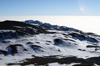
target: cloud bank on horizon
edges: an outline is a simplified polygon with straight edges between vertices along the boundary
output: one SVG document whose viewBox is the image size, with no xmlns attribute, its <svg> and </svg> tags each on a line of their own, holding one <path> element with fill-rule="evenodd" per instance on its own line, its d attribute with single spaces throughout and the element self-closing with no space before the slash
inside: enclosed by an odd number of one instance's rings
<svg viewBox="0 0 100 66">
<path fill-rule="evenodd" d="M 99 34 L 100 34 L 100 31 L 98 31 L 100 27 L 99 28 L 100 16 L 99 18 L 100 14 L 100 7 L 99 9 L 100 3 L 99 5 L 100 1 L 100 0 L 0 0 L 0 21 L 5 20 L 21 20 L 21 21 L 33 19 L 31 20 L 38 20 L 43 22 L 47 22 L 53 24 L 62 25 L 71 27 L 75 28 L 88 32 L 93 32 Z M 81 16 L 86 16 L 84 17 L 79 17 Z M 76 17 L 71 17 L 74 16 Z M 89 17 L 92 16 L 94 17 Z"/>
<path fill-rule="evenodd" d="M 100 0 L 0 0 L 0 16 L 26 16 L 41 15 L 53 15 L 51 16 L 55 15 L 59 15 L 72 16 L 100 16 L 100 7 L 99 9 L 100 3 L 99 5 L 100 1 Z"/>
<path fill-rule="evenodd" d="M 26 21 L 24 20 L 36 20 L 40 21 L 44 23 L 49 23 L 53 25 L 57 25 L 71 27 L 81 30 L 85 32 L 91 32 L 96 33 L 100 35 L 100 33 L 99 28 L 100 28 L 99 24 L 100 20 L 100 16 L 0 16 L 0 21 L 9 20 Z"/>
</svg>

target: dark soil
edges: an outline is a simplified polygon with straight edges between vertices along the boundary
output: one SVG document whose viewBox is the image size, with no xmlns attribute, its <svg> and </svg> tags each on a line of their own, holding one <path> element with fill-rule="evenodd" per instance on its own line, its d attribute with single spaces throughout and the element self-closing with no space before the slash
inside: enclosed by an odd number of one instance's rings
<svg viewBox="0 0 100 66">
<path fill-rule="evenodd" d="M 100 57 L 94 57 L 86 59 L 78 58 L 74 56 L 72 57 L 68 57 L 60 58 L 60 59 L 55 56 L 48 56 L 40 57 L 34 56 L 35 58 L 28 59 L 24 59 L 27 60 L 22 62 L 24 63 L 9 63 L 6 65 L 19 65 L 23 66 L 26 65 L 33 64 L 37 66 L 38 65 L 48 65 L 48 63 L 53 63 L 58 62 L 60 64 L 66 64 L 75 63 L 79 63 L 81 64 L 72 65 L 75 66 L 91 66 L 95 63 L 99 65 L 100 65 Z"/>
</svg>

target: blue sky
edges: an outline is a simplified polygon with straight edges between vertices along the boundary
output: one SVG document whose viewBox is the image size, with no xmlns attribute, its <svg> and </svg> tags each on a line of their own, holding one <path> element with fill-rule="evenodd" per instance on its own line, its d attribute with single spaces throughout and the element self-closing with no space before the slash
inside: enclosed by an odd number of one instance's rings
<svg viewBox="0 0 100 66">
<path fill-rule="evenodd" d="M 0 16 L 37 16 L 35 15 L 44 16 L 48 16 L 53 15 L 51 16 L 55 15 L 54 16 L 56 15 L 57 17 L 57 15 L 66 16 L 100 16 L 100 0 L 0 0 Z"/>
</svg>

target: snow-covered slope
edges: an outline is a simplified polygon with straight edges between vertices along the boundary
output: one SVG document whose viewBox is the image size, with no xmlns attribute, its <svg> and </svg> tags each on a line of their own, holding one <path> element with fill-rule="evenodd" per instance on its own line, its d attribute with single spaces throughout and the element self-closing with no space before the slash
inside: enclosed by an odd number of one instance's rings
<svg viewBox="0 0 100 66">
<path fill-rule="evenodd" d="M 0 65 L 30 65 L 31 63 L 31 66 L 40 65 L 48 65 L 50 66 L 54 64 L 60 65 L 59 64 L 63 64 L 62 66 L 68 64 L 66 65 L 73 66 L 90 66 L 95 65 L 93 66 L 100 65 L 99 61 L 100 59 L 100 36 L 92 33 L 85 33 L 79 30 L 77 30 L 73 28 L 52 25 L 50 24 L 44 23 L 37 21 L 28 20 L 24 22 L 12 21 L 8 21 L 0 22 Z M 58 64 L 56 63 L 60 63 Z"/>
</svg>

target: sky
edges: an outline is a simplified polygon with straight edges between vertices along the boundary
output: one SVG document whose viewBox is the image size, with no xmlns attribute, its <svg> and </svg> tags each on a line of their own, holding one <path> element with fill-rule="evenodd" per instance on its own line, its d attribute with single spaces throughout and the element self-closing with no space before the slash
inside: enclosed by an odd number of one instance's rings
<svg viewBox="0 0 100 66">
<path fill-rule="evenodd" d="M 56 25 L 66 26 L 75 28 L 81 30 L 85 32 L 92 32 L 100 35 L 100 30 L 99 32 L 100 25 L 99 27 L 100 23 L 100 0 L 0 0 L 0 21 L 9 20 L 16 20 L 20 21 L 31 20 L 38 20 L 43 22 L 50 23 Z"/>
<path fill-rule="evenodd" d="M 28 16 L 37 15 L 41 16 L 40 15 L 42 16 L 47 15 L 45 16 L 49 15 L 47 16 L 51 15 L 54 16 L 55 14 L 55 16 L 59 15 L 70 16 L 99 16 L 100 14 L 100 6 L 99 8 L 100 4 L 100 0 L 0 0 L 0 16 Z"/>
</svg>

